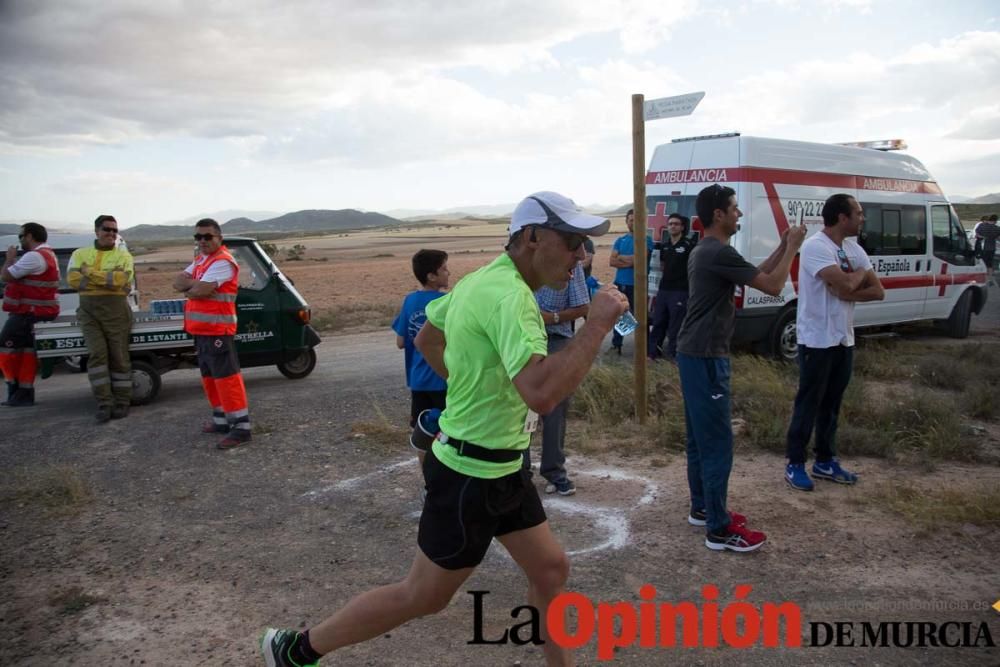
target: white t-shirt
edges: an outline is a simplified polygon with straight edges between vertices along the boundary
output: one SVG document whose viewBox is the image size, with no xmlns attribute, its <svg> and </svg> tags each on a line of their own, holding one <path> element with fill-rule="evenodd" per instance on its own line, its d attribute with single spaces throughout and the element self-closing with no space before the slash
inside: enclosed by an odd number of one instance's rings
<svg viewBox="0 0 1000 667">
<path fill-rule="evenodd" d="M 837 251 L 841 248 L 823 232 L 819 232 L 804 242 L 801 248 L 798 282 L 798 296 L 796 330 L 798 344 L 814 348 L 827 348 L 839 345 L 854 346 L 854 302 L 840 300 L 818 276 L 819 272 L 828 266 L 840 266 Z M 852 271 L 868 271 L 872 266 L 870 259 L 854 238 L 846 238 L 842 244 Z"/>
<path fill-rule="evenodd" d="M 213 262 L 205 272 L 200 279 L 201 282 L 215 282 L 218 287 L 232 278 L 234 274 L 234 268 L 229 261 L 219 259 Z M 195 268 L 198 263 L 196 259 L 185 269 L 185 273 L 193 276 Z"/>
<path fill-rule="evenodd" d="M 20 280 L 26 276 L 40 274 L 44 272 L 46 268 L 46 262 L 42 254 L 34 250 L 25 253 L 12 265 L 8 269 L 9 273 L 16 279 Z M 47 243 L 37 247 L 41 248 L 52 248 Z"/>
</svg>

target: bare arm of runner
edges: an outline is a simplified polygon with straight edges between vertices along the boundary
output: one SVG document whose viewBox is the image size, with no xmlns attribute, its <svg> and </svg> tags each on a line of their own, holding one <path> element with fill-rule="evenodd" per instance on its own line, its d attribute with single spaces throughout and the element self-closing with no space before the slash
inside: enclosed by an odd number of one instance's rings
<svg viewBox="0 0 1000 667">
<path fill-rule="evenodd" d="M 426 321 L 421 328 L 414 340 L 414 344 L 434 371 L 442 378 L 448 379 L 448 370 L 444 362 L 444 354 L 446 343 L 444 332 L 433 325 L 430 321 Z"/>
<path fill-rule="evenodd" d="M 616 321 L 628 308 L 627 297 L 609 284 L 598 291 L 591 302 L 587 321 L 576 333 L 565 348 L 549 356 L 534 355 L 513 379 L 513 384 L 528 407 L 539 414 L 548 414 L 576 389 L 588 372 L 603 340 Z"/>
</svg>

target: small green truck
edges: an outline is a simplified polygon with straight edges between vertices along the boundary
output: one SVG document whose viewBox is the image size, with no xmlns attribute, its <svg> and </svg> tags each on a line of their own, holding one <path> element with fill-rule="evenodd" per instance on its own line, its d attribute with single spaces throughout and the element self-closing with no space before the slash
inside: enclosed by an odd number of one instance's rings
<svg viewBox="0 0 1000 667">
<path fill-rule="evenodd" d="M 310 307 L 294 286 L 252 238 L 226 237 L 225 244 L 240 266 L 240 287 L 237 299 L 238 328 L 234 339 L 242 368 L 275 365 L 282 374 L 291 379 L 304 378 L 312 372 L 317 362 L 314 347 L 322 341 L 310 322 Z M 151 402 L 160 390 L 161 375 L 169 370 L 197 365 L 193 339 L 184 329 L 182 299 L 153 302 L 150 311 L 135 311 L 130 349 L 133 372 L 133 405 Z M 58 363 L 67 358 L 79 358 L 85 368 L 86 345 L 74 313 L 64 313 L 55 320 L 35 324 L 36 347 L 43 379 L 49 377 Z"/>
</svg>

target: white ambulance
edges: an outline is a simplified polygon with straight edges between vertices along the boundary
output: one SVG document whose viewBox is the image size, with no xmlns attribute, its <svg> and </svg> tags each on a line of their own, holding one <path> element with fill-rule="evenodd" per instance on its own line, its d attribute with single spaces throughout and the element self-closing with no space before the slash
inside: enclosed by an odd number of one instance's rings
<svg viewBox="0 0 1000 667">
<path fill-rule="evenodd" d="M 810 235 L 823 228 L 821 209 L 828 196 L 842 191 L 855 197 L 864 209 L 866 220 L 859 242 L 867 251 L 886 291 L 885 301 L 858 304 L 855 313 L 856 327 L 865 328 L 923 320 L 937 320 L 950 336 L 962 338 L 968 335 L 971 314 L 981 312 L 987 297 L 985 264 L 976 259 L 957 215 L 926 168 L 913 157 L 893 151 L 906 147 L 899 140 L 852 145 L 835 145 L 743 136 L 736 133 L 674 140 L 655 149 L 646 177 L 648 225 L 656 240 L 670 213 L 677 212 L 692 218 L 692 232 L 700 235 L 703 229 L 696 217 L 695 202 L 698 191 L 715 182 L 735 189 L 742 216 L 739 230 L 730 243 L 749 261 L 757 265 L 772 252 L 787 226 L 803 221 Z M 798 259 L 781 295 L 773 297 L 748 287 L 736 289 L 737 317 L 735 340 L 757 343 L 760 350 L 788 358 L 796 357 L 795 317 Z"/>
</svg>

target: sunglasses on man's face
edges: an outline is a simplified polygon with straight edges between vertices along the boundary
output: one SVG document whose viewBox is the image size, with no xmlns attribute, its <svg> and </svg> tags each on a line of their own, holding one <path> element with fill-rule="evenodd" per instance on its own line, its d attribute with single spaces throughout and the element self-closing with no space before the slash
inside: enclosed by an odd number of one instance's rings
<svg viewBox="0 0 1000 667">
<path fill-rule="evenodd" d="M 109 233 L 117 234 L 119 230 L 116 228 L 106 227 L 102 227 L 101 230 L 102 232 Z"/>
<path fill-rule="evenodd" d="M 196 234 L 192 235 L 196 241 L 209 241 L 216 236 L 210 233 L 204 234 Z"/>
</svg>

